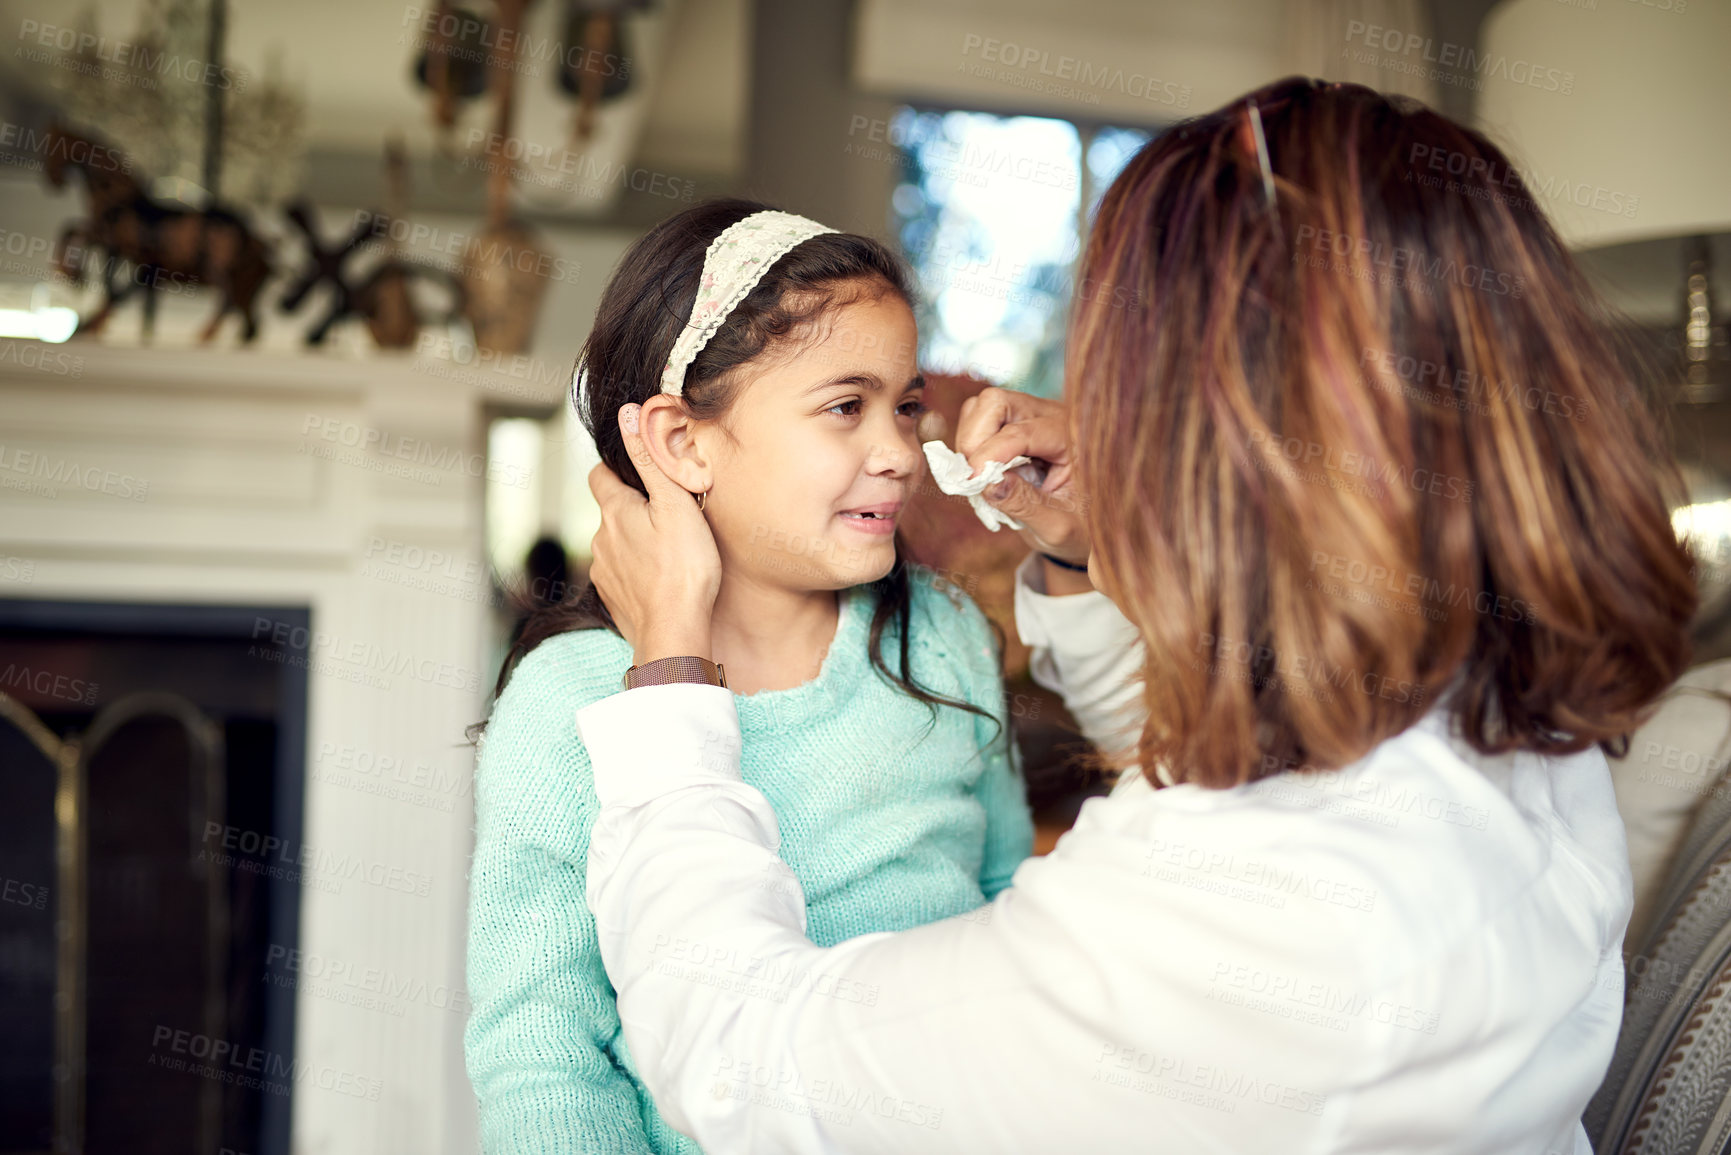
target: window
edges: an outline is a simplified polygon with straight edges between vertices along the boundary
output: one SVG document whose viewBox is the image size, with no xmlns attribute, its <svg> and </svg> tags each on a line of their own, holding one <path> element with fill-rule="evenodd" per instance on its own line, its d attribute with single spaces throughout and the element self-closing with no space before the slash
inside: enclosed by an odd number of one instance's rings
<svg viewBox="0 0 1731 1155">
<path fill-rule="evenodd" d="M 1103 127 L 1094 132 L 1087 148 L 1087 161 L 1090 193 L 1088 213 L 1091 220 L 1105 191 L 1129 161 L 1152 137 L 1149 132 L 1138 129 L 1114 127 Z"/>
<path fill-rule="evenodd" d="M 905 177 L 892 196 L 897 235 L 918 279 L 922 366 L 941 373 L 966 373 L 1044 396 L 1056 396 L 1062 388 L 1063 337 L 1072 278 L 1086 222 L 1103 191 L 1150 134 L 1139 129 L 1102 127 L 1085 131 L 1066 120 L 904 108 L 893 121 L 891 138 L 903 151 Z"/>
</svg>

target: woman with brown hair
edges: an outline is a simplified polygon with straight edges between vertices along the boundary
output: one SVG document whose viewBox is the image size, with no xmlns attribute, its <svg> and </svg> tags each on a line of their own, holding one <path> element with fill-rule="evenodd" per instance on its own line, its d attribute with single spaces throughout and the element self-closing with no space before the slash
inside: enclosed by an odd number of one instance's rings
<svg viewBox="0 0 1731 1155">
<path fill-rule="evenodd" d="M 578 712 L 603 808 L 591 845 L 588 892 L 632 1055 L 669 1119 L 711 1151 L 977 1151 L 1590 1152 L 1578 1116 L 1605 1072 L 1618 1030 L 1631 881 L 1603 751 L 1616 749 L 1687 662 L 1692 561 L 1670 528 L 1664 448 L 1585 281 L 1495 145 L 1429 110 L 1357 87 L 1288 80 L 1164 133 L 1134 157 L 1104 198 L 1079 274 L 1064 406 L 991 390 L 964 412 L 957 443 L 976 468 L 1023 452 L 1051 466 L 1040 488 L 1016 479 L 991 496 L 1038 550 L 1018 579 L 1018 627 L 1090 736 L 1129 767 L 1110 797 L 1090 802 L 1051 855 L 1024 863 L 995 903 L 950 921 L 817 949 L 803 937 L 803 901 L 778 859 L 774 813 L 732 770 L 738 735 L 731 695 L 711 685 L 664 685 L 618 693 Z M 599 470 L 595 579 L 642 662 L 707 655 L 714 573 L 690 565 L 705 532 L 688 495 L 650 467 L 628 406 L 621 422 L 649 499 Z"/>
</svg>

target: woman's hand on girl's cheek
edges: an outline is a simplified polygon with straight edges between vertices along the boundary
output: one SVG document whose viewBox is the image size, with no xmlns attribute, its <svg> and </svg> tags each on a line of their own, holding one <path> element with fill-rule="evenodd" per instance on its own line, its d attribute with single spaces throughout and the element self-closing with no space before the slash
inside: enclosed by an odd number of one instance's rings
<svg viewBox="0 0 1731 1155">
<path fill-rule="evenodd" d="M 590 485 L 601 511 L 601 524 L 592 546 L 591 580 L 626 639 L 633 644 L 637 663 L 678 655 L 710 656 L 710 621 L 721 578 L 720 557 L 710 528 L 690 493 L 659 471 L 638 431 L 636 405 L 621 408 L 620 426 L 624 444 L 649 494 L 647 499 L 622 482 L 605 464 L 590 472 Z"/>
</svg>

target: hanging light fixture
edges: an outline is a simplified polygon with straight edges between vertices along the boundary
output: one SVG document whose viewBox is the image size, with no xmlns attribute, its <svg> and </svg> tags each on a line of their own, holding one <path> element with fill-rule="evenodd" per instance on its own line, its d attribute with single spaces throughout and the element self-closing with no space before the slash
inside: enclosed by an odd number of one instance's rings
<svg viewBox="0 0 1731 1155">
<path fill-rule="evenodd" d="M 585 141 L 593 136 L 596 114 L 601 104 L 618 99 L 630 89 L 632 81 L 632 58 L 628 49 L 625 14 L 631 11 L 646 11 L 650 0 L 566 0 L 563 24 L 563 57 L 554 78 L 560 90 L 578 100 L 572 131 L 576 140 Z"/>
<path fill-rule="evenodd" d="M 418 84 L 434 95 L 434 122 L 447 133 L 454 127 L 458 104 L 477 98 L 487 91 L 489 44 L 492 27 L 486 19 L 469 10 L 455 7 L 441 0 L 430 16 L 428 33 L 415 64 L 414 74 Z"/>
</svg>

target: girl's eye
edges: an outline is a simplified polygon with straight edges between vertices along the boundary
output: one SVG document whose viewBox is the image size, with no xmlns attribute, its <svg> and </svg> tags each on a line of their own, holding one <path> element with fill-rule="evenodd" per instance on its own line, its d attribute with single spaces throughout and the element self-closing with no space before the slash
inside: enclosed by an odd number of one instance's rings
<svg viewBox="0 0 1731 1155">
<path fill-rule="evenodd" d="M 851 398 L 830 407 L 827 411 L 845 417 L 852 417 L 862 415 L 864 402 L 861 398 Z M 926 410 L 921 398 L 910 398 L 898 404 L 896 411 L 898 416 L 916 418 Z"/>
</svg>

